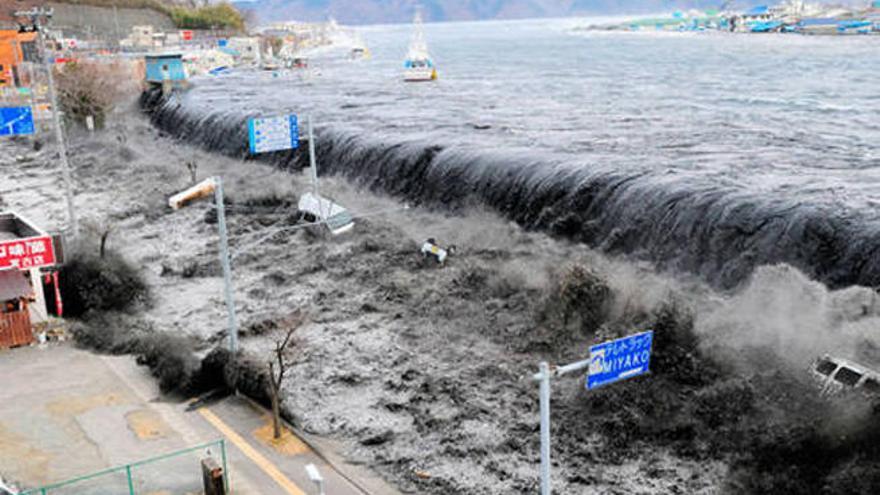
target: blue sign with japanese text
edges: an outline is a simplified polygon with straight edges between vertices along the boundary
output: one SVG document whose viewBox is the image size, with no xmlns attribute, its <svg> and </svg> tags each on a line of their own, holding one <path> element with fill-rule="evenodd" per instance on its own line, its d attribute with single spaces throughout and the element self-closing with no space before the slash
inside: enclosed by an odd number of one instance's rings
<svg viewBox="0 0 880 495">
<path fill-rule="evenodd" d="M 33 113 L 31 107 L 2 107 L 0 110 L 0 136 L 23 135 L 34 134 L 34 126 Z"/>
<path fill-rule="evenodd" d="M 644 374 L 648 372 L 652 347 L 653 331 L 649 331 L 596 345 L 590 347 L 589 373 L 587 379 L 586 386 L 588 390 L 612 383 Z"/>
<path fill-rule="evenodd" d="M 253 154 L 299 148 L 299 137 L 298 124 L 296 115 L 288 115 L 286 116 L 248 119 L 249 147 L 250 153 Z"/>
</svg>

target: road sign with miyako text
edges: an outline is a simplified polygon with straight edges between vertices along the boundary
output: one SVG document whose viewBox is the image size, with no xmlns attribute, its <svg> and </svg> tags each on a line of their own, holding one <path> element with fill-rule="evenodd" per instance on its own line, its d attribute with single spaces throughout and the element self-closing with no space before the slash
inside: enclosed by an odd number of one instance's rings
<svg viewBox="0 0 880 495">
<path fill-rule="evenodd" d="M 649 368 L 653 337 L 653 330 L 591 346 L 590 350 L 589 373 L 587 377 L 586 388 L 591 389 L 644 374 L 648 372 Z"/>
<path fill-rule="evenodd" d="M 12 268 L 24 270 L 35 268 L 51 266 L 56 262 L 52 236 L 40 236 L 27 238 L 4 241 L 0 242 L 0 270 Z"/>
<path fill-rule="evenodd" d="M 299 145 L 299 134 L 296 114 L 276 117 L 254 118 L 248 120 L 249 148 L 251 154 L 296 149 Z"/>
</svg>

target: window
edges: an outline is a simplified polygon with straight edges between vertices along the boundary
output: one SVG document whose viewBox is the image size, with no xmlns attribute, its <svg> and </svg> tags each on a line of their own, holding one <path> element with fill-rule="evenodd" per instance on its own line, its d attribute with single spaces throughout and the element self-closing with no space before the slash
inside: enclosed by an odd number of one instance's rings
<svg viewBox="0 0 880 495">
<path fill-rule="evenodd" d="M 880 381 L 873 378 L 869 378 L 864 382 L 863 387 L 866 390 L 871 393 L 880 395 Z"/>
<path fill-rule="evenodd" d="M 835 370 L 837 366 L 833 361 L 826 359 L 822 359 L 816 366 L 816 371 L 821 374 L 827 376 L 831 374 Z"/>
<path fill-rule="evenodd" d="M 841 367 L 839 371 L 835 374 L 834 379 L 839 382 L 850 387 L 855 386 L 857 382 L 862 378 L 862 374 L 855 371 L 849 368 Z"/>
</svg>

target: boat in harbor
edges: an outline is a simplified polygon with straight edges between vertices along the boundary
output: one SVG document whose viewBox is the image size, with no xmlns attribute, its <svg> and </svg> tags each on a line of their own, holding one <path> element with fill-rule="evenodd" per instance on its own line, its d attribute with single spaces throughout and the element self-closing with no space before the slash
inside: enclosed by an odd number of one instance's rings
<svg viewBox="0 0 880 495">
<path fill-rule="evenodd" d="M 371 53 L 364 42 L 360 35 L 356 35 L 350 53 L 350 58 L 353 60 L 358 60 L 367 59 L 371 58 Z"/>
<path fill-rule="evenodd" d="M 404 65 L 405 68 L 404 77 L 405 82 L 415 82 L 432 81 L 438 78 L 437 70 L 433 60 L 429 54 L 424 35 L 421 14 L 417 13 L 414 20 L 414 33 Z"/>
</svg>

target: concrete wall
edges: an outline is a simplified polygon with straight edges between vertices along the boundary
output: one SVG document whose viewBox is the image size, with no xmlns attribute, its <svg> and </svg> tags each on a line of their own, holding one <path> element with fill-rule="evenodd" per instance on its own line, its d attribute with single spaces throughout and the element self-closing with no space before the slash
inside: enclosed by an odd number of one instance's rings
<svg viewBox="0 0 880 495">
<path fill-rule="evenodd" d="M 148 9 L 134 9 L 120 8 L 116 9 L 99 7 L 70 4 L 51 3 L 47 5 L 54 9 L 53 28 L 63 30 L 66 37 L 88 38 L 90 33 L 97 33 L 100 38 L 116 40 L 127 37 L 134 25 L 153 25 L 157 31 L 172 31 L 176 29 L 170 18 L 164 14 Z"/>
</svg>

